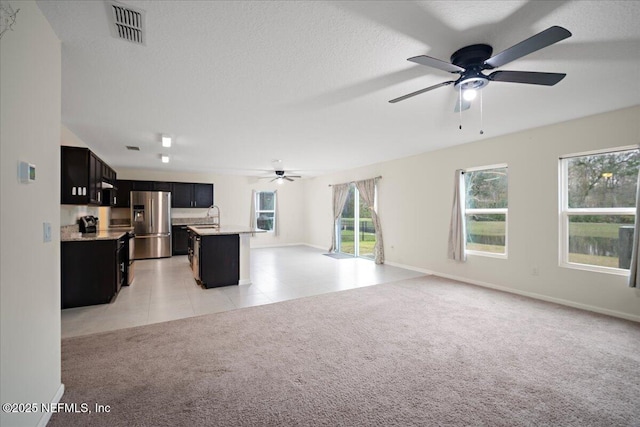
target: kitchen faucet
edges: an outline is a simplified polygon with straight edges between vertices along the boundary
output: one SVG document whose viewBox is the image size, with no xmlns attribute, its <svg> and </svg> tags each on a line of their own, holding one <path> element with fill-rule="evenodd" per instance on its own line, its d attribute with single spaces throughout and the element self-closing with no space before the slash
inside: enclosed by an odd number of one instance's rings
<svg viewBox="0 0 640 427">
<path fill-rule="evenodd" d="M 208 218 L 212 218 L 213 220 L 212 225 L 217 226 L 219 229 L 220 225 L 220 210 L 218 206 L 216 205 L 211 205 L 208 209 L 206 216 Z M 213 209 L 217 210 L 215 215 L 211 215 L 211 210 Z"/>
</svg>

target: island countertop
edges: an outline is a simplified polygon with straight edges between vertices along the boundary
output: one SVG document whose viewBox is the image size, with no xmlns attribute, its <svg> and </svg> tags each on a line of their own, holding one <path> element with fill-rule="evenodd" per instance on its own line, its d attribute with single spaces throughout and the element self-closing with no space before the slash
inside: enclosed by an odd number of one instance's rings
<svg viewBox="0 0 640 427">
<path fill-rule="evenodd" d="M 133 231 L 133 227 L 119 227 L 117 228 L 111 228 L 104 230 L 99 230 L 95 233 L 85 233 L 73 232 L 61 233 L 60 242 L 79 241 L 111 240 L 117 240 L 124 236 L 127 232 Z"/>
<path fill-rule="evenodd" d="M 209 225 L 192 225 L 187 227 L 188 229 L 201 236 L 225 235 L 238 234 L 263 233 L 267 231 L 246 226 L 232 225 L 222 226 L 214 228 Z"/>
</svg>

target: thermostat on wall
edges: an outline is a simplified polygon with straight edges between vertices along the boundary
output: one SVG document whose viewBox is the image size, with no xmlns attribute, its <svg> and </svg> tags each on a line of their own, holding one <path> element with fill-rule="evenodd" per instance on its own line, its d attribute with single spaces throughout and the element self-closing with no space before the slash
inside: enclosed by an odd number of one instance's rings
<svg viewBox="0 0 640 427">
<path fill-rule="evenodd" d="M 19 166 L 19 176 L 20 182 L 25 183 L 30 183 L 35 182 L 36 174 L 36 166 L 32 164 L 25 162 L 20 161 Z"/>
</svg>

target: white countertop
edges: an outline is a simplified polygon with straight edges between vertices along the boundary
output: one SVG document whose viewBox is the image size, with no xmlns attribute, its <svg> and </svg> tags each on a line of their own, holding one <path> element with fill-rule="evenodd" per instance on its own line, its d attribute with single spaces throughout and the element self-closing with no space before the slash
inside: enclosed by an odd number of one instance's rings
<svg viewBox="0 0 640 427">
<path fill-rule="evenodd" d="M 172 225 L 194 225 L 213 224 L 214 218 L 212 217 L 172 217 L 171 221 Z"/>
<path fill-rule="evenodd" d="M 192 231 L 201 236 L 222 235 L 239 234 L 262 233 L 267 231 L 244 226 L 234 225 L 221 226 L 218 228 L 210 228 L 210 226 L 202 225 L 192 225 L 187 228 Z"/>
<path fill-rule="evenodd" d="M 128 232 L 133 231 L 133 227 L 116 227 L 107 229 L 99 230 L 95 233 L 84 233 L 84 234 L 77 232 L 76 233 L 62 234 L 60 238 L 61 242 L 78 241 L 112 240 L 118 240 Z"/>
</svg>

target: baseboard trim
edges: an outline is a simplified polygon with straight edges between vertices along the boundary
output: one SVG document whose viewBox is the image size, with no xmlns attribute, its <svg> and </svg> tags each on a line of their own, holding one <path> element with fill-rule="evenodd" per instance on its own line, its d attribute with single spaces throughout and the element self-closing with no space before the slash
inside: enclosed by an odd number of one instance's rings
<svg viewBox="0 0 640 427">
<path fill-rule="evenodd" d="M 64 393 L 65 389 L 64 384 L 61 383 L 52 400 L 49 404 L 54 405 L 60 402 L 60 400 Z M 37 427 L 46 427 L 46 426 L 50 419 L 52 414 L 52 412 L 45 412 L 47 413 L 43 413 L 42 417 L 41 417 Z"/>
<path fill-rule="evenodd" d="M 311 244 L 307 243 L 303 243 L 302 245 L 317 249 L 322 250 L 328 253 L 329 252 L 327 248 L 327 247 L 316 245 Z"/>
<path fill-rule="evenodd" d="M 404 269 L 423 273 L 427 275 L 434 275 L 437 274 L 430 270 L 419 268 L 412 266 L 398 263 L 385 261 L 384 264 L 387 265 Z"/>
<path fill-rule="evenodd" d="M 283 243 L 283 244 L 263 245 L 257 245 L 253 246 L 252 244 L 251 249 L 272 248 L 282 247 L 295 246 L 303 246 L 307 244 L 301 243 Z"/>
<path fill-rule="evenodd" d="M 552 297 L 541 294 L 519 290 L 498 285 L 491 283 L 439 272 L 433 272 L 433 275 L 458 281 L 505 292 L 519 295 L 535 299 L 584 310 L 632 321 L 636 322 L 640 322 L 640 316 L 634 315 L 613 310 L 606 309 L 559 298 Z"/>
</svg>

